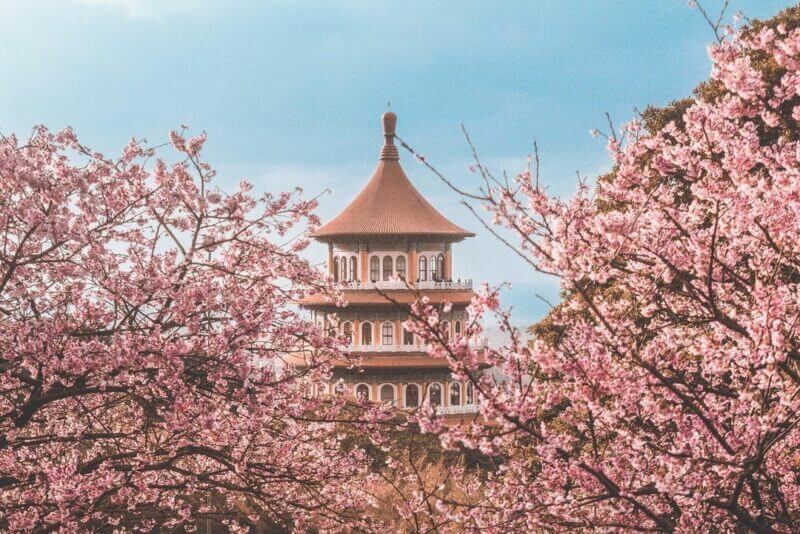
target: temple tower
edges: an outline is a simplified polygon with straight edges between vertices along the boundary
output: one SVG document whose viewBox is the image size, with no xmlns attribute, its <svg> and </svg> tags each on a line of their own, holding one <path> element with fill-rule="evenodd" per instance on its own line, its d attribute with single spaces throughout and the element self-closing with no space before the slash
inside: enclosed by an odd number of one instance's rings
<svg viewBox="0 0 800 534">
<path fill-rule="evenodd" d="M 355 395 L 377 402 L 390 402 L 401 408 L 414 409 L 427 397 L 442 415 L 460 415 L 475 412 L 475 397 L 472 385 L 452 380 L 447 362 L 427 355 L 419 339 L 401 326 L 407 318 L 409 306 L 421 292 L 434 304 L 453 303 L 450 311 L 441 315 L 451 336 L 461 335 L 467 318 L 466 309 L 473 295 L 472 282 L 454 275 L 453 244 L 475 235 L 459 227 L 444 217 L 416 190 L 403 171 L 394 141 L 397 116 L 389 111 L 382 117 L 384 141 L 376 171 L 364 188 L 340 214 L 315 232 L 313 238 L 328 245 L 327 267 L 344 295 L 347 305 L 341 308 L 319 296 L 309 296 L 301 304 L 311 311 L 317 324 L 326 328 L 334 327 L 351 341 L 347 351 L 362 358 L 359 369 L 348 369 L 346 364 L 334 367 L 333 383 L 319 386 L 321 394 L 335 394 L 333 385 L 342 380 Z"/>
</svg>

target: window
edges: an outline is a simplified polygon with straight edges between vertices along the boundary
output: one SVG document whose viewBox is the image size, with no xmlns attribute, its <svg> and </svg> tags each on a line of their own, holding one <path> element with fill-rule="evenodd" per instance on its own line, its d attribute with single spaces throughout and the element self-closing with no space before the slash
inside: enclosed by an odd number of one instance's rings
<svg viewBox="0 0 800 534">
<path fill-rule="evenodd" d="M 356 388 L 356 397 L 358 400 L 365 401 L 369 400 L 369 387 L 365 384 L 359 384 Z"/>
<path fill-rule="evenodd" d="M 466 404 L 473 405 L 475 400 L 474 397 L 474 387 L 472 382 L 468 382 L 466 386 Z"/>
<path fill-rule="evenodd" d="M 396 258 L 396 266 L 395 264 L 397 276 L 402 280 L 406 280 L 406 259 L 403 255 Z"/>
<path fill-rule="evenodd" d="M 454 332 L 456 335 L 460 335 L 461 333 L 461 322 L 459 321 L 455 321 L 454 326 Z"/>
<path fill-rule="evenodd" d="M 372 345 L 372 325 L 368 322 L 363 322 L 361 329 L 361 345 Z"/>
<path fill-rule="evenodd" d="M 436 268 L 437 280 L 444 280 L 444 254 L 439 254 L 437 259 Z"/>
<path fill-rule="evenodd" d="M 389 403 L 395 403 L 395 394 L 394 387 L 389 384 L 384 384 L 380 390 L 380 398 L 382 402 Z"/>
<path fill-rule="evenodd" d="M 418 281 L 427 281 L 427 260 L 425 256 L 420 256 L 419 260 L 418 277 Z"/>
<path fill-rule="evenodd" d="M 405 407 L 410 408 L 419 407 L 419 387 L 415 384 L 410 384 L 406 386 L 405 393 Z"/>
<path fill-rule="evenodd" d="M 333 273 L 335 283 L 340 281 L 339 264 L 339 259 L 338 257 L 334 257 L 333 262 Z"/>
<path fill-rule="evenodd" d="M 342 330 L 343 335 L 347 340 L 348 344 L 353 344 L 353 336 L 352 323 L 348 321 L 348 322 L 343 323 Z"/>
<path fill-rule="evenodd" d="M 353 281 L 358 281 L 359 279 L 357 268 L 357 260 L 355 256 L 354 256 L 350 258 L 350 279 Z"/>
<path fill-rule="evenodd" d="M 431 405 L 439 408 L 442 404 L 442 389 L 440 384 L 436 383 L 429 384 L 428 393 L 428 398 Z"/>
<path fill-rule="evenodd" d="M 450 339 L 450 323 L 447 321 L 443 321 L 441 324 L 442 329 L 445 341 Z"/>
<path fill-rule="evenodd" d="M 384 322 L 381 329 L 382 343 L 384 345 L 390 345 L 394 344 L 393 339 L 394 325 L 389 322 Z"/>
<path fill-rule="evenodd" d="M 343 394 L 346 388 L 345 383 L 341 382 L 337 382 L 335 386 L 334 387 L 334 393 L 338 395 Z"/>
<path fill-rule="evenodd" d="M 393 271 L 393 262 L 392 257 L 387 255 L 383 259 L 383 281 L 388 281 L 392 277 Z"/>
<path fill-rule="evenodd" d="M 437 280 L 436 269 L 436 256 L 430 256 L 429 261 L 429 277 L 431 281 L 435 281 Z"/>
<path fill-rule="evenodd" d="M 372 256 L 370 260 L 370 280 L 373 282 L 377 282 L 380 277 L 380 259 L 376 256 Z"/>
<path fill-rule="evenodd" d="M 403 328 L 403 345 L 413 345 L 414 343 L 414 337 L 413 333 Z"/>
<path fill-rule="evenodd" d="M 450 385 L 450 406 L 459 406 L 461 403 L 460 394 L 461 390 L 460 383 L 456 382 L 452 382 Z"/>
</svg>

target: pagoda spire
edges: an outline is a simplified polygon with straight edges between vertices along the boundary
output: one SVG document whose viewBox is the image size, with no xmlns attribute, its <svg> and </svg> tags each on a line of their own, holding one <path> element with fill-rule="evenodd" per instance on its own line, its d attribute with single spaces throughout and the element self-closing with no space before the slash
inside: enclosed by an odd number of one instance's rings
<svg viewBox="0 0 800 534">
<path fill-rule="evenodd" d="M 384 144 L 380 152 L 380 160 L 373 176 L 352 202 L 335 218 L 315 231 L 312 237 L 326 241 L 359 238 L 363 244 L 365 238 L 385 239 L 392 236 L 424 236 L 429 239 L 432 235 L 451 243 L 475 235 L 450 222 L 430 204 L 413 186 L 400 165 L 398 148 L 395 144 L 397 115 L 388 110 L 382 117 Z"/>
<path fill-rule="evenodd" d="M 399 153 L 397 148 L 394 143 L 395 131 L 397 119 L 396 114 L 391 111 L 388 111 L 382 115 L 383 133 L 385 140 L 380 153 L 380 160 L 385 161 L 399 161 Z"/>
</svg>

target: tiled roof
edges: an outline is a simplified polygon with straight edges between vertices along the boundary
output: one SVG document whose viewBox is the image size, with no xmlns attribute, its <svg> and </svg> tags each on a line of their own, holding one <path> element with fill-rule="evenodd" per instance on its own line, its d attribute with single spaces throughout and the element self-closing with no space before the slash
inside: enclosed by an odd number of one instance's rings
<svg viewBox="0 0 800 534">
<path fill-rule="evenodd" d="M 391 111 L 383 115 L 385 143 L 381 151 L 381 158 L 375 173 L 361 192 L 339 215 L 316 231 L 312 236 L 321 240 L 347 236 L 406 235 L 428 235 L 457 240 L 475 235 L 451 222 L 440 213 L 415 189 L 400 166 L 398 152 L 394 142 L 394 136 L 396 117 Z"/>
<path fill-rule="evenodd" d="M 360 360 L 355 357 L 350 361 L 342 359 L 331 362 L 334 368 L 349 368 L 356 360 L 355 369 L 383 368 L 407 368 L 412 367 L 416 368 L 445 369 L 449 368 L 449 364 L 447 360 L 443 358 L 433 358 L 422 352 L 415 354 L 394 354 L 390 355 L 365 353 L 359 354 Z M 303 357 L 297 356 L 293 356 L 286 362 L 297 367 L 303 367 L 307 365 Z M 488 366 L 479 352 L 479 365 L 482 369 Z"/>
<path fill-rule="evenodd" d="M 348 305 L 377 305 L 398 304 L 409 305 L 416 301 L 417 293 L 407 290 L 390 290 L 379 292 L 375 290 L 358 290 L 354 291 L 344 291 L 344 297 Z M 446 302 L 457 304 L 469 304 L 474 294 L 471 290 L 433 290 L 421 292 L 434 304 L 440 304 Z M 336 304 L 325 298 L 324 294 L 312 294 L 302 299 L 300 303 L 305 306 L 332 306 Z"/>
</svg>

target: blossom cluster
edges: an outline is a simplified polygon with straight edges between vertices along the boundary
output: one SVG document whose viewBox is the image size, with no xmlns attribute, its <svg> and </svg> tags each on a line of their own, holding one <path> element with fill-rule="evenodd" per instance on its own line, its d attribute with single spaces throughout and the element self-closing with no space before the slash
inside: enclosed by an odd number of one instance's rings
<svg viewBox="0 0 800 534">
<path fill-rule="evenodd" d="M 181 525 L 188 529 L 207 521 L 228 522 L 231 529 L 250 527 L 364 525 L 357 481 L 365 467 L 360 450 L 345 451 L 333 422 L 343 406 L 309 396 L 309 384 L 328 375 L 327 361 L 338 353 L 337 343 L 300 315 L 294 303 L 310 290 L 328 292 L 328 280 L 296 253 L 303 245 L 291 244 L 288 233 L 316 223 L 314 204 L 292 193 L 254 197 L 246 181 L 231 193 L 213 186 L 214 170 L 200 156 L 205 134 L 186 140 L 181 131 L 170 134 L 178 156 L 172 164 L 135 139 L 118 159 L 110 159 L 81 145 L 70 129 L 55 134 L 42 127 L 22 143 L 13 136 L 0 138 L 0 507 L 0 530 L 84 532 L 114 526 L 122 531 Z M 301 354 L 308 365 L 301 369 L 285 365 L 286 358 Z"/>
<path fill-rule="evenodd" d="M 537 172 L 522 172 L 511 185 L 495 180 L 480 166 L 487 185 L 482 200 L 496 222 L 517 238 L 515 247 L 537 271 L 557 276 L 567 297 L 525 343 L 502 311 L 499 320 L 511 333 L 511 343 L 479 354 L 461 339 L 442 340 L 436 326 L 436 310 L 421 303 L 416 309 L 413 330 L 430 344 L 430 354 L 449 359 L 454 372 L 473 381 L 481 402 L 481 418 L 470 424 L 446 428 L 423 414 L 422 427 L 438 432 L 446 447 L 466 446 L 505 459 L 484 483 L 485 501 L 476 506 L 442 499 L 441 504 L 456 524 L 478 530 L 571 529 L 792 532 L 800 529 L 800 164 L 800 29 L 766 25 L 725 39 L 710 48 L 714 93 L 697 98 L 679 119 L 651 132 L 636 121 L 608 139 L 616 170 L 592 188 L 582 183 L 574 197 L 564 200 L 549 195 L 538 182 Z M 496 291 L 487 289 L 473 299 L 473 325 L 463 337 L 478 335 L 477 318 L 498 308 Z M 478 356 L 497 366 L 497 375 L 476 372 Z"/>
</svg>

